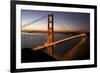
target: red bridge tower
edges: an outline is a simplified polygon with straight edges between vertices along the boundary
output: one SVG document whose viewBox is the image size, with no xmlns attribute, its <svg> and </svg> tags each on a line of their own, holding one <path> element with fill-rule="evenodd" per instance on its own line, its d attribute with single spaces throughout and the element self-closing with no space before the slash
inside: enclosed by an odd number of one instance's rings
<svg viewBox="0 0 100 73">
<path fill-rule="evenodd" d="M 47 45 L 52 44 L 54 40 L 54 31 L 53 24 L 54 26 L 53 21 L 53 14 L 51 13 L 52 14 L 48 14 L 48 34 L 47 41 Z M 53 55 L 54 46 L 48 46 L 48 53 L 50 56 L 54 56 Z"/>
</svg>

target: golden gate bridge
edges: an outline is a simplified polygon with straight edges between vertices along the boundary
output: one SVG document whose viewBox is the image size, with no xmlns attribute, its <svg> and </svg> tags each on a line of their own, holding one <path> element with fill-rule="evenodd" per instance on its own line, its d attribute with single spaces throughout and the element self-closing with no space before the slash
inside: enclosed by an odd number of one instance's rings
<svg viewBox="0 0 100 73">
<path fill-rule="evenodd" d="M 23 29 L 26 28 L 28 26 L 29 26 L 40 21 L 41 20 L 45 19 L 43 18 L 48 18 L 48 22 L 47 25 L 48 23 L 47 29 L 48 27 L 47 34 L 47 41 L 44 45 L 36 47 L 37 48 L 32 48 L 32 50 L 35 50 L 33 51 L 38 50 L 39 50 L 43 49 L 47 47 L 48 51 L 48 55 L 51 56 L 53 56 L 54 52 L 54 45 L 56 45 L 66 41 L 71 40 L 76 38 L 80 38 L 83 39 L 87 37 L 85 33 L 79 33 L 79 34 L 68 37 L 55 41 L 54 40 L 54 31 L 55 33 L 54 28 L 54 19 L 57 20 L 56 16 L 55 18 L 53 14 L 54 13 L 51 13 L 47 15 L 39 18 L 30 22 L 23 25 L 22 25 L 22 31 L 26 31 L 24 30 Z M 57 24 L 58 25 L 60 26 L 58 27 L 62 27 L 60 28 L 65 29 L 63 25 L 63 28 L 61 24 L 61 26 L 57 23 L 58 22 L 60 21 L 56 21 Z"/>
</svg>

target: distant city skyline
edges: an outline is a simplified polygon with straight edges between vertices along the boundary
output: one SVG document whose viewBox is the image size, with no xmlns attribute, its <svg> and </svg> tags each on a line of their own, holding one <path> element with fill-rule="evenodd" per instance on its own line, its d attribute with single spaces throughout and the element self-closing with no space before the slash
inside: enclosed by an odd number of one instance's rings
<svg viewBox="0 0 100 73">
<path fill-rule="evenodd" d="M 54 30 L 57 31 L 82 31 L 89 32 L 90 30 L 90 14 L 89 13 L 85 13 L 73 12 L 56 12 L 54 11 L 52 12 L 54 16 Z M 29 10 L 21 10 L 21 24 L 22 26 L 28 23 L 44 16 L 49 16 L 47 15 L 51 12 L 49 11 L 43 11 Z M 46 19 L 43 19 L 40 21 L 30 25 L 30 26 L 25 27 L 24 29 L 26 30 L 41 31 L 47 31 L 48 19 L 49 18 L 44 18 Z"/>
</svg>

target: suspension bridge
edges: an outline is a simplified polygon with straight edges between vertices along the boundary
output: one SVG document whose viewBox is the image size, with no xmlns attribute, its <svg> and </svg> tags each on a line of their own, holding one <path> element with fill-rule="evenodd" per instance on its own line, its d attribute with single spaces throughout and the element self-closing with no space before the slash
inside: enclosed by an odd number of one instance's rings
<svg viewBox="0 0 100 73">
<path fill-rule="evenodd" d="M 65 29 L 61 22 L 59 22 L 59 20 L 53 15 L 53 13 L 51 13 L 47 15 L 39 18 L 28 23 L 26 23 L 26 24 L 22 25 L 22 30 L 23 32 L 30 32 L 30 31 L 27 31 L 25 30 L 26 27 L 30 26 L 30 25 L 33 25 L 35 23 L 39 22 L 40 21 L 44 19 L 47 18 L 48 22 L 47 25 L 49 25 L 47 26 L 47 42 L 44 43 L 44 45 L 41 46 L 39 46 L 35 48 L 32 48 L 32 50 L 36 51 L 35 50 L 41 50 L 41 49 L 47 48 L 48 49 L 48 54 L 49 56 L 53 56 L 54 53 L 54 45 L 56 45 L 66 41 L 68 41 L 76 38 L 81 38 L 82 39 L 87 37 L 85 33 L 80 33 L 76 35 L 73 35 L 74 36 L 67 37 L 59 40 L 60 40 L 54 41 L 54 34 L 56 31 L 54 31 L 54 25 L 57 24 L 59 28 L 61 28 L 61 29 Z M 56 20 L 54 21 L 54 20 Z M 54 22 L 56 22 L 54 23 Z M 59 22 L 59 23 L 58 23 Z M 60 25 L 61 24 L 61 25 Z M 32 32 L 32 31 L 31 32 Z"/>
</svg>

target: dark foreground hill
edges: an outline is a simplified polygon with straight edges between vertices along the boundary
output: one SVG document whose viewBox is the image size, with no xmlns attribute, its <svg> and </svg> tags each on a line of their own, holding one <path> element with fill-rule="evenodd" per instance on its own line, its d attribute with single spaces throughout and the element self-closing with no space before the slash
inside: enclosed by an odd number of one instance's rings
<svg viewBox="0 0 100 73">
<path fill-rule="evenodd" d="M 23 48 L 21 51 L 21 61 L 22 63 L 29 62 L 43 62 L 52 61 L 56 61 L 56 59 L 43 52 L 39 51 L 34 51 L 30 48 Z"/>
</svg>

